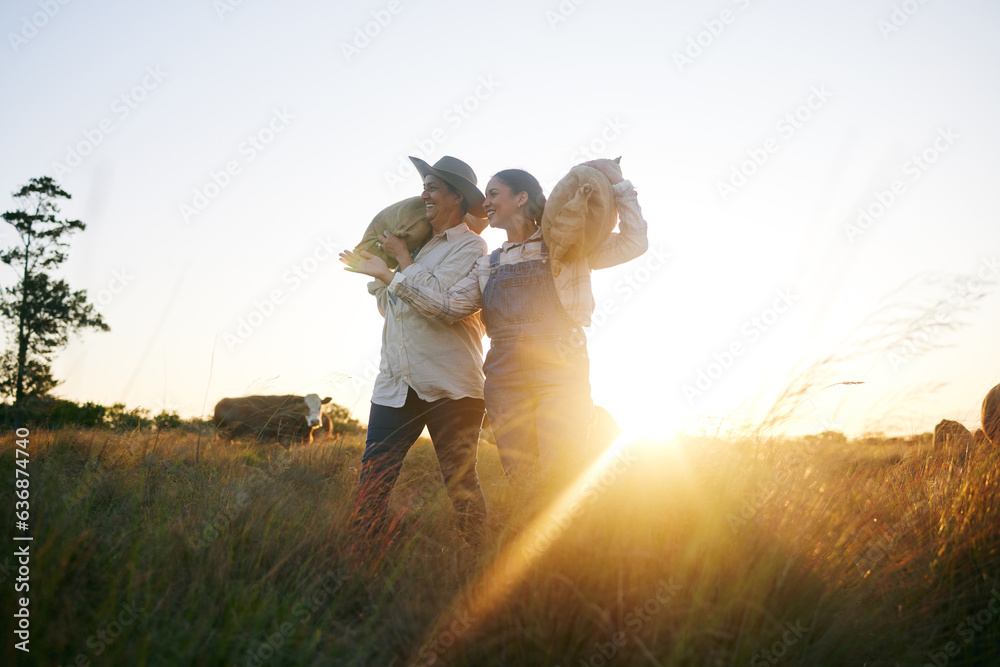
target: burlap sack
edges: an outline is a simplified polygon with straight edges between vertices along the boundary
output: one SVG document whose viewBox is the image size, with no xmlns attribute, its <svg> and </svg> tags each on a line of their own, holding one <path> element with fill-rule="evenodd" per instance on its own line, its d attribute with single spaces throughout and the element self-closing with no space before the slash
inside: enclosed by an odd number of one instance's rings
<svg viewBox="0 0 1000 667">
<path fill-rule="evenodd" d="M 608 179 L 598 170 L 585 165 L 576 165 L 554 187 L 546 203 L 541 222 L 542 233 L 549 250 L 553 275 L 558 276 L 564 265 L 586 256 L 606 241 L 616 226 L 618 214 L 613 189 Z"/>
<path fill-rule="evenodd" d="M 411 257 L 430 238 L 433 232 L 430 224 L 426 219 L 426 209 L 421 197 L 415 196 L 393 204 L 379 212 L 368 226 L 361 242 L 354 248 L 355 252 L 366 251 L 383 259 L 389 268 L 394 269 L 398 264 L 395 259 L 388 256 L 377 244 L 380 236 L 386 231 L 405 239 Z M 487 226 L 488 221 L 469 214 L 464 219 L 470 228 L 478 234 Z"/>
</svg>

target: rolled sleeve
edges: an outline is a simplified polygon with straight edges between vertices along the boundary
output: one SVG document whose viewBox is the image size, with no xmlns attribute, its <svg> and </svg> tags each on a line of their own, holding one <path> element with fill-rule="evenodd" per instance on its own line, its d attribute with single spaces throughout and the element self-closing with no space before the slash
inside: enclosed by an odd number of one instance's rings
<svg viewBox="0 0 1000 667">
<path fill-rule="evenodd" d="M 376 298 L 377 306 L 380 313 L 384 316 L 387 311 L 388 305 L 388 293 L 386 288 L 387 286 L 380 280 L 374 280 L 367 283 L 368 292 Z"/>
<path fill-rule="evenodd" d="M 401 270 L 411 285 L 422 287 L 435 291 L 446 291 L 466 276 L 479 258 L 486 252 L 485 242 L 480 237 L 476 236 L 470 238 L 459 248 L 452 253 L 442 262 L 431 271 L 420 263 L 419 258 L 412 264 Z"/>
<path fill-rule="evenodd" d="M 634 187 L 630 180 L 626 179 L 612 186 L 614 195 L 617 199 L 630 193 L 634 197 L 636 194 Z"/>
<path fill-rule="evenodd" d="M 401 299 L 422 314 L 452 324 L 480 310 L 481 306 L 481 293 L 477 263 L 465 277 L 445 292 L 433 289 L 417 284 L 407 275 L 398 272 L 388 287 L 389 292 Z"/>
</svg>

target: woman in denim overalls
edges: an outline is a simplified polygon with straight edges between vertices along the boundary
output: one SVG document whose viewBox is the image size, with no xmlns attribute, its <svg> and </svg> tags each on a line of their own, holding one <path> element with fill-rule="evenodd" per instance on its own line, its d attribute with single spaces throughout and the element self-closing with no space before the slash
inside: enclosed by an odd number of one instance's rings
<svg viewBox="0 0 1000 667">
<path fill-rule="evenodd" d="M 507 231 L 508 242 L 479 260 L 471 273 L 445 293 L 408 283 L 403 274 L 390 272 L 379 258 L 344 253 L 343 258 L 351 267 L 387 282 L 390 291 L 424 314 L 453 323 L 479 310 L 492 344 L 484 362 L 486 407 L 503 467 L 511 482 L 523 481 L 537 462 L 546 478 L 573 473 L 583 458 L 594 413 L 589 380 L 589 361 L 583 327 L 589 325 L 594 302 L 590 286 L 590 270 L 619 264 L 642 254 L 647 246 L 645 225 L 631 186 L 606 159 L 587 163 L 603 172 L 613 185 L 620 215 L 620 230 L 590 255 L 565 266 L 558 280 L 553 277 L 547 248 L 539 227 L 546 200 L 536 179 L 525 171 L 513 169 L 499 172 L 488 182 L 484 206 L 492 226 Z"/>
<path fill-rule="evenodd" d="M 482 291 L 482 319 L 492 343 L 483 366 L 486 376 L 484 395 L 494 436 L 505 472 L 512 481 L 523 479 L 537 460 L 544 475 L 570 473 L 586 448 L 593 413 L 586 339 L 581 326 L 568 315 L 558 295 L 549 262 L 548 248 L 537 229 L 545 202 L 536 180 L 527 173 L 508 170 L 495 176 L 488 185 L 485 207 L 491 225 L 508 231 L 508 243 L 489 254 L 489 275 Z M 501 253 L 510 253 L 515 242 L 530 246 L 520 254 L 535 258 L 500 265 Z"/>
</svg>

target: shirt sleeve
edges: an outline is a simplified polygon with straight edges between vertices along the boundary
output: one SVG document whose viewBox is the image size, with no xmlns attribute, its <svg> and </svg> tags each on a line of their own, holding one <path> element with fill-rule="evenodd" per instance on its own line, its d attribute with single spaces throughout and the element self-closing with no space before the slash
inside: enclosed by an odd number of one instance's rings
<svg viewBox="0 0 1000 667">
<path fill-rule="evenodd" d="M 410 285 L 422 287 L 438 292 L 446 291 L 466 276 L 479 258 L 485 254 L 486 250 L 485 241 L 478 236 L 473 236 L 468 243 L 452 252 L 439 264 L 431 270 L 420 264 L 419 259 L 402 270 Z"/>
<path fill-rule="evenodd" d="M 625 180 L 613 186 L 619 215 L 619 232 L 612 233 L 606 241 L 587 257 L 590 269 L 601 269 L 624 263 L 641 255 L 648 249 L 647 224 L 643 218 L 634 187 L 630 181 Z"/>
<path fill-rule="evenodd" d="M 465 276 L 445 292 L 439 291 L 417 283 L 405 272 L 396 273 L 387 290 L 424 315 L 441 320 L 448 324 L 452 324 L 480 310 L 482 301 L 482 297 L 479 276 L 479 265 L 484 259 L 488 261 L 488 255 L 479 260 Z"/>
<path fill-rule="evenodd" d="M 386 285 L 380 280 L 374 280 L 367 283 L 368 292 L 376 298 L 378 310 L 384 316 L 388 309 L 388 301 L 389 297 Z"/>
</svg>

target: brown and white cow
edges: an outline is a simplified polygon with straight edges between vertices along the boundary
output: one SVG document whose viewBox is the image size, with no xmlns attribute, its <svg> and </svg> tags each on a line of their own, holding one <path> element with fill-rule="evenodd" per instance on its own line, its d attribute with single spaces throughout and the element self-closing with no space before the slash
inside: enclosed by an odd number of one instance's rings
<svg viewBox="0 0 1000 667">
<path fill-rule="evenodd" d="M 936 454 L 956 455 L 959 461 L 964 461 L 967 456 L 974 449 L 974 438 L 972 434 L 964 425 L 952 420 L 942 419 L 935 427 L 934 431 L 933 450 Z"/>
<path fill-rule="evenodd" d="M 982 427 L 986 437 L 995 446 L 1000 446 L 1000 383 L 990 390 L 984 399 L 982 406 L 981 417 Z"/>
<path fill-rule="evenodd" d="M 278 442 L 287 449 L 294 442 L 312 442 L 312 431 L 321 425 L 320 413 L 323 406 L 331 401 L 330 396 L 321 400 L 316 393 L 303 396 L 290 395 L 278 396 L 259 395 L 236 398 L 225 398 L 219 401 L 215 408 L 214 422 L 217 430 L 216 438 L 232 442 L 233 438 L 245 435 L 252 435 L 260 442 Z"/>
</svg>

